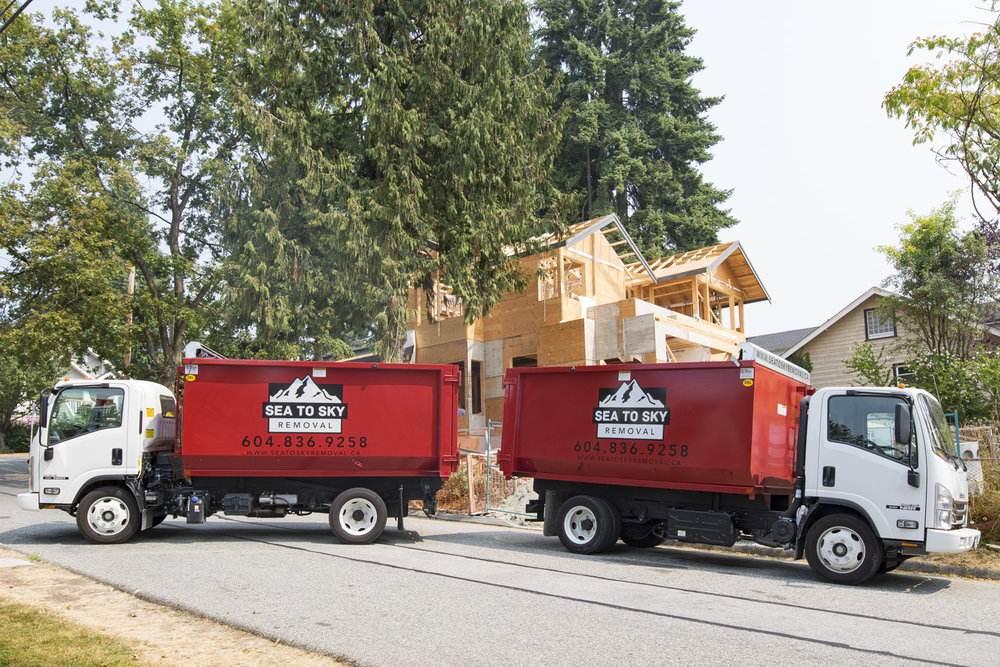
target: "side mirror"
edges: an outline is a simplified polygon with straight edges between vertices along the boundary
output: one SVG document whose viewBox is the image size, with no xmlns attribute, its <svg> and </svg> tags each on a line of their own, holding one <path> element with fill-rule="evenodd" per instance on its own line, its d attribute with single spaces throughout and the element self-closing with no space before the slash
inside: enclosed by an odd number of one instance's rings
<svg viewBox="0 0 1000 667">
<path fill-rule="evenodd" d="M 920 473 L 912 468 L 908 470 L 907 479 L 909 485 L 916 488 L 920 488 Z"/>
<path fill-rule="evenodd" d="M 895 404 L 895 426 L 894 433 L 895 441 L 899 444 L 906 445 L 910 444 L 912 437 L 912 419 L 909 405 L 901 402 Z"/>
<path fill-rule="evenodd" d="M 43 458 L 46 461 L 51 461 L 53 458 L 53 447 L 49 446 L 44 447 Z"/>
</svg>

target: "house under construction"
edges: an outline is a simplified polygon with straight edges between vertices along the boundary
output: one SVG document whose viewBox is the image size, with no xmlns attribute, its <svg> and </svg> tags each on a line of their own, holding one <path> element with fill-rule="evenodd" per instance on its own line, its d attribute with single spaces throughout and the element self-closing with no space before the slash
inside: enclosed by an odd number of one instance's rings
<svg viewBox="0 0 1000 667">
<path fill-rule="evenodd" d="M 489 316 L 467 325 L 460 300 L 453 296 L 447 286 L 436 284 L 431 296 L 418 289 L 411 292 L 411 307 L 417 318 L 411 322 L 416 363 L 453 363 L 462 367 L 460 429 L 476 432 L 486 428 L 487 420 L 502 420 L 504 371 L 511 367 L 721 360 L 734 356 L 744 339 L 744 304 L 770 299 L 738 242 L 727 243 L 649 261 L 643 257 L 615 214 L 573 225 L 564 239 L 554 241 L 541 253 L 522 258 L 522 268 L 531 278 L 524 292 L 506 295 Z M 433 304 L 428 317 L 426 303 Z"/>
</svg>

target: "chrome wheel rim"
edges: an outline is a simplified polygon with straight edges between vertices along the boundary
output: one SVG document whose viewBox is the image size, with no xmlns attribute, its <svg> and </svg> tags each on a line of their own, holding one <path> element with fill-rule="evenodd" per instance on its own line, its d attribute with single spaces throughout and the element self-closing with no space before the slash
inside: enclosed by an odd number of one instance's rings
<svg viewBox="0 0 1000 667">
<path fill-rule="evenodd" d="M 93 503 L 87 511 L 87 518 L 89 526 L 97 533 L 104 535 L 115 535 L 125 530 L 129 523 L 130 513 L 127 505 L 121 499 L 114 497 L 104 497 Z"/>
<path fill-rule="evenodd" d="M 841 526 L 835 526 L 824 531 L 820 536 L 817 542 L 817 553 L 824 566 L 832 571 L 846 573 L 854 571 L 864 563 L 866 555 L 865 543 L 858 533 L 848 528 Z"/>
</svg>

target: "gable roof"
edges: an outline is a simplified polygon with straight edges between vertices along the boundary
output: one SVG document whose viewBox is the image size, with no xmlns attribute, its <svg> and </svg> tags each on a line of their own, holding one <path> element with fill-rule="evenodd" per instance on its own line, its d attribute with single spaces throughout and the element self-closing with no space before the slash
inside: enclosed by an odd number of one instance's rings
<svg viewBox="0 0 1000 667">
<path fill-rule="evenodd" d="M 848 305 L 826 321 L 782 354 L 786 358 L 806 345 L 843 318 L 868 299 L 873 296 L 887 297 L 893 293 L 878 287 L 872 287 L 857 298 Z"/>
<path fill-rule="evenodd" d="M 676 254 L 651 261 L 643 266 L 652 273 L 654 283 L 663 283 L 700 274 L 711 274 L 725 262 L 736 278 L 737 285 L 733 285 L 745 294 L 744 304 L 772 300 L 746 256 L 740 241 L 736 241 Z M 625 266 L 631 279 L 642 280 L 638 274 L 639 263 L 633 263 Z"/>
<path fill-rule="evenodd" d="M 617 215 L 612 213 L 608 215 L 575 224 L 568 228 L 568 236 L 561 240 L 550 243 L 550 248 L 557 248 L 565 246 L 569 247 L 596 232 L 601 231 L 613 224 L 632 252 L 625 254 L 619 253 L 620 258 L 633 254 L 638 258 L 637 262 L 628 263 L 624 262 L 627 274 L 629 274 L 628 266 L 635 266 L 637 271 L 643 268 L 649 277 L 653 279 L 653 271 L 635 243 L 624 227 Z"/>
<path fill-rule="evenodd" d="M 809 327 L 800 329 L 791 330 L 756 336 L 748 337 L 747 341 L 773 353 L 781 355 L 805 337 L 814 331 L 818 327 Z"/>
</svg>

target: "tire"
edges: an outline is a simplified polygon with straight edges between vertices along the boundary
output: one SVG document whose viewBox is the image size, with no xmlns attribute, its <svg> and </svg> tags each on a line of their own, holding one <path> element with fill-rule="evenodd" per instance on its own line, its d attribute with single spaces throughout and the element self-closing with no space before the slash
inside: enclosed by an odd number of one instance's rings
<svg viewBox="0 0 1000 667">
<path fill-rule="evenodd" d="M 811 526 L 807 534 L 805 547 L 806 557 L 814 573 L 820 578 L 833 583 L 852 585 L 862 583 L 877 573 L 883 562 L 883 550 L 881 544 L 865 520 L 850 514 L 831 514 L 820 518 Z"/>
<path fill-rule="evenodd" d="M 620 537 L 623 542 L 630 547 L 641 548 L 649 548 L 654 547 L 662 543 L 663 538 L 656 535 L 654 531 L 656 524 L 655 522 L 640 523 L 623 523 Z"/>
<path fill-rule="evenodd" d="M 560 507 L 557 518 L 557 531 L 561 542 L 568 551 L 581 554 L 592 554 L 606 551 L 616 542 L 621 532 L 621 520 L 617 511 L 601 498 L 581 495 L 569 498 Z"/>
<path fill-rule="evenodd" d="M 353 488 L 339 494 L 331 505 L 329 520 L 332 531 L 337 538 L 346 543 L 355 544 L 364 544 L 372 542 L 380 536 L 386 524 L 387 510 L 383 499 L 377 494 L 367 488 Z"/>
<path fill-rule="evenodd" d="M 121 487 L 108 486 L 99 488 L 86 494 L 78 505 L 76 516 L 78 528 L 88 541 L 100 544 L 112 544 L 128 541 L 140 530 L 141 516 L 136 502 L 130 491 Z"/>
</svg>

